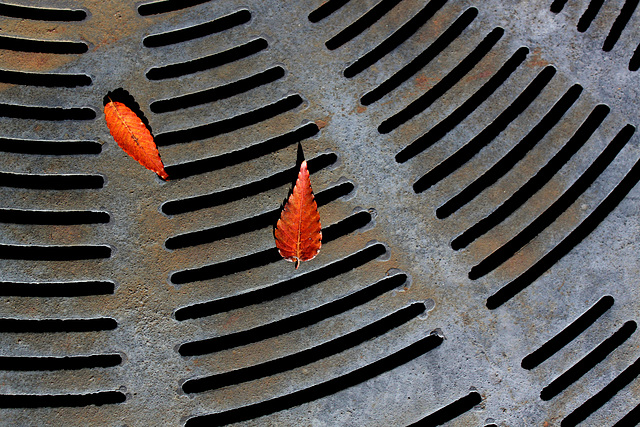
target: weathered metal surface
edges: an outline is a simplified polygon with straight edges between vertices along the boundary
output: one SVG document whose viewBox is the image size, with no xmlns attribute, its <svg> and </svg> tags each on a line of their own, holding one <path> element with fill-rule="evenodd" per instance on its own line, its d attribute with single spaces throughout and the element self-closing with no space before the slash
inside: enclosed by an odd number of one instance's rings
<svg viewBox="0 0 640 427">
<path fill-rule="evenodd" d="M 625 2 L 608 1 L 585 33 L 575 29 L 589 2 L 570 2 L 558 14 L 535 2 L 499 2 L 403 0 L 397 3 L 353 0 L 317 23 L 307 17 L 321 1 L 271 2 L 210 1 L 162 14 L 140 15 L 137 2 L 54 2 L 42 0 L 22 5 L 86 10 L 86 20 L 66 22 L 0 17 L 1 36 L 86 43 L 86 53 L 69 54 L 15 51 L 0 40 L 0 71 L 89 75 L 92 85 L 48 87 L 0 76 L 0 137 L 31 148 L 16 150 L 0 139 L 0 172 L 20 175 L 0 175 L 0 208 L 45 211 L 89 211 L 109 213 L 109 221 L 84 224 L 72 219 L 35 221 L 25 212 L 1 217 L 0 247 L 0 355 L 19 359 L 0 359 L 0 425 L 190 425 L 197 422 L 241 421 L 247 425 L 408 425 L 429 416 L 427 425 L 445 420 L 457 425 L 572 425 L 572 419 L 588 416 L 585 425 L 613 425 L 640 403 L 636 373 L 622 373 L 639 358 L 637 333 L 618 339 L 600 363 L 590 365 L 549 401 L 541 400 L 541 391 L 637 315 L 638 240 L 637 189 L 638 138 L 627 125 L 636 125 L 638 76 L 627 67 L 639 40 L 636 10 L 611 52 L 601 47 Z M 277 257 L 272 234 L 278 211 L 295 178 L 298 140 L 310 165 L 325 237 L 320 255 L 297 270 Z M 102 116 L 102 97 L 120 86 L 134 96 L 151 127 L 172 180 L 164 182 L 125 155 L 110 137 Z M 520 142 L 538 140 L 493 183 L 445 219 L 437 219 L 436 210 L 494 166 Z M 542 168 L 541 187 L 517 200 L 523 205 L 466 247 L 454 252 L 450 242 L 521 190 Z M 522 368 L 522 360 L 576 320 L 606 294 L 615 298 L 612 307 L 582 323 L 585 329 L 532 370 Z M 399 45 L 354 77 L 343 77 L 344 69 L 391 36 L 424 8 L 431 14 Z M 365 106 L 359 100 L 429 48 L 433 57 L 382 98 Z M 145 47 L 145 37 L 213 21 L 207 35 L 156 47 Z M 154 102 L 217 87 L 216 97 L 174 111 L 154 113 Z M 220 65 L 161 79 L 164 67 L 231 50 L 231 59 L 218 55 Z M 104 177 L 102 188 L 50 189 L 51 174 Z M 75 360 L 53 370 L 45 365 L 65 356 L 120 355 L 123 362 L 77 369 Z M 93 141 L 94 154 L 46 153 L 33 141 Z M 517 250 L 480 278 L 469 279 L 471 269 L 515 237 Z M 331 51 L 324 44 L 362 16 L 380 11 L 381 18 Z M 528 136 L 575 83 L 583 88 L 577 99 L 565 105 L 555 125 Z M 56 283 L 93 281 L 94 295 L 51 296 L 42 290 Z M 615 378 L 629 382 L 591 414 L 579 408 Z M 211 378 L 208 391 L 187 394 L 189 381 L 259 365 L 247 378 Z M 412 185 L 444 161 L 448 170 L 429 188 L 415 192 Z M 418 99 L 425 104 L 388 132 L 380 125 Z M 263 84 L 232 83 L 276 67 L 286 70 Z M 425 133 L 425 149 L 398 163 L 396 155 Z M 70 111 L 19 110 L 16 106 L 79 108 L 96 119 L 79 119 Z M 74 326 L 52 323 L 17 323 L 10 320 L 103 319 Z M 68 178 L 67 187 L 86 187 L 86 176 Z M 455 21 L 460 35 L 443 43 L 442 38 Z M 75 251 L 35 246 L 88 246 Z M 466 156 L 466 144 L 477 144 L 477 153 Z M 531 103 L 519 113 L 514 100 Z M 635 330 L 635 323 L 628 323 L 619 335 Z M 28 357 L 51 357 L 55 360 L 35 362 Z M 46 114 L 72 115 L 55 121 Z"/>
</svg>

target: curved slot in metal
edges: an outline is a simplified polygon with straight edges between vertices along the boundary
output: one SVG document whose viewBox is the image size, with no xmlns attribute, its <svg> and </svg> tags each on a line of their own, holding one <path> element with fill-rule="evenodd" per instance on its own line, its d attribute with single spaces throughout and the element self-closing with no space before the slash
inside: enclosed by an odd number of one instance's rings
<svg viewBox="0 0 640 427">
<path fill-rule="evenodd" d="M 303 98 L 299 95 L 295 94 L 282 99 L 276 102 L 248 112 L 214 122 L 189 128 L 165 132 L 157 135 L 155 139 L 158 146 L 165 146 L 185 143 L 202 140 L 223 134 L 232 132 L 267 120 L 292 110 L 300 106 L 303 102 Z"/>
<path fill-rule="evenodd" d="M 277 66 L 245 78 L 216 87 L 192 93 L 152 102 L 150 106 L 151 111 L 155 113 L 164 113 L 178 110 L 226 99 L 281 79 L 285 74 L 284 68 Z"/>
<path fill-rule="evenodd" d="M 53 190 L 99 189 L 104 187 L 104 178 L 99 175 L 70 174 L 66 175 L 60 174 L 48 174 L 44 175 L 34 174 L 25 174 L 4 172 L 0 172 L 0 187 L 6 187 L 30 189 Z"/>
<path fill-rule="evenodd" d="M 90 76 L 85 74 L 63 74 L 45 73 L 25 72 L 0 69 L 0 83 L 12 84 L 30 86 L 59 87 L 70 88 L 86 86 L 92 85 L 92 80 Z"/>
<path fill-rule="evenodd" d="M 261 214 L 219 226 L 178 235 L 168 238 L 165 242 L 165 247 L 171 250 L 180 249 L 214 242 L 244 234 L 274 225 L 277 221 L 281 211 L 280 207 Z M 325 205 L 349 194 L 353 191 L 354 185 L 348 181 L 321 191 L 315 194 L 315 199 L 317 203 L 318 207 Z"/>
<path fill-rule="evenodd" d="M 612 307 L 614 303 L 614 297 L 607 295 L 599 299 L 597 303 L 595 304 L 584 313 L 565 328 L 550 339 L 537 349 L 522 359 L 521 364 L 522 368 L 530 370 L 536 367 L 551 357 L 589 328 L 598 319 Z"/>
<path fill-rule="evenodd" d="M 79 260 L 102 259 L 110 258 L 111 254 L 111 247 L 104 245 L 68 245 L 62 246 L 50 245 L 46 246 L 28 245 L 20 245 L 0 244 L 0 259 L 26 260 L 45 261 L 74 261 Z"/>
<path fill-rule="evenodd" d="M 92 120 L 96 118 L 96 113 L 92 108 L 74 107 L 70 108 L 54 107 L 31 106 L 0 103 L 0 117 L 52 121 L 79 120 Z"/>
<path fill-rule="evenodd" d="M 263 266 L 277 262 L 283 259 L 279 253 L 277 248 L 272 248 L 228 260 L 191 269 L 181 270 L 170 275 L 170 279 L 173 284 L 182 284 L 214 279 L 234 274 Z M 371 215 L 367 212 L 360 212 L 322 229 L 322 242 L 326 243 L 356 231 L 365 226 L 372 220 Z"/>
<path fill-rule="evenodd" d="M 397 48 L 419 30 L 427 21 L 433 17 L 438 10 L 440 10 L 447 0 L 431 0 L 427 5 L 401 27 L 386 39 L 374 48 L 369 51 L 344 70 L 343 75 L 348 78 L 354 77 L 377 62 L 392 51 Z"/>
<path fill-rule="evenodd" d="M 537 145 L 550 130 L 554 128 L 578 99 L 582 91 L 582 86 L 575 84 L 554 105 L 527 135 L 523 138 L 504 156 L 489 169 L 455 196 L 439 207 L 436 211 L 436 216 L 440 219 L 446 218 L 474 199 L 487 188 L 494 184 L 511 170 Z M 456 250 L 460 249 L 457 245 L 452 248 Z"/>
<path fill-rule="evenodd" d="M 212 0 L 161 0 L 143 4 L 138 7 L 138 13 L 142 16 L 147 16 L 171 12 L 206 3 Z"/>
<path fill-rule="evenodd" d="M 609 33 L 606 38 L 602 48 L 603 51 L 608 52 L 612 50 L 617 42 L 640 2 L 640 0 L 626 0 L 619 14 L 611 28 Z"/>
<path fill-rule="evenodd" d="M 56 211 L 13 209 L 4 209 L 0 208 L 0 223 L 28 224 L 43 225 L 64 225 L 93 224 L 108 223 L 110 220 L 110 216 L 107 212 L 93 211 Z"/>
<path fill-rule="evenodd" d="M 602 361 L 616 349 L 630 338 L 637 328 L 636 322 L 632 321 L 628 321 L 612 335 L 601 343 L 584 357 L 548 385 L 541 390 L 540 397 L 544 402 L 552 399 L 578 380 Z"/>
<path fill-rule="evenodd" d="M 474 391 L 431 414 L 413 424 L 410 424 L 410 427 L 439 426 L 451 421 L 469 411 L 482 402 L 482 396 L 477 392 Z"/>
<path fill-rule="evenodd" d="M 251 19 L 251 14 L 248 10 L 244 9 L 204 23 L 175 30 L 148 36 L 143 39 L 143 45 L 149 48 L 160 47 L 179 43 L 200 38 L 217 33 L 225 31 L 245 23 Z"/>
<path fill-rule="evenodd" d="M 106 391 L 86 394 L 48 395 L 25 395 L 15 394 L 11 395 L 5 394 L 0 394 L 0 408 L 41 408 L 64 407 L 72 407 L 99 406 L 107 404 L 115 404 L 125 402 L 126 398 L 125 394 L 119 391 Z"/>
<path fill-rule="evenodd" d="M 437 124 L 424 134 L 419 137 L 394 156 L 397 163 L 402 163 L 406 162 L 419 154 L 437 142 L 458 125 L 474 111 L 496 91 L 525 60 L 529 50 L 523 47 L 516 51 L 490 79 L 461 105 L 448 116 Z M 430 95 L 428 93 L 422 96 Z"/>
<path fill-rule="evenodd" d="M 111 295 L 115 293 L 115 283 L 108 281 L 86 281 L 64 282 L 26 282 L 2 281 L 0 284 L 0 296 L 27 297 L 75 297 L 99 295 Z"/>
<path fill-rule="evenodd" d="M 212 193 L 176 200 L 169 201 L 164 203 L 161 208 L 162 212 L 167 215 L 176 215 L 222 205 L 235 201 L 254 196 L 263 192 L 294 182 L 298 172 L 298 167 L 293 167 L 279 172 L 275 174 L 247 184 Z M 313 158 L 308 161 L 308 168 L 311 174 L 315 173 L 333 164 L 337 161 L 337 156 L 333 153 L 327 153 Z"/>
<path fill-rule="evenodd" d="M 224 51 L 189 61 L 151 68 L 146 74 L 147 79 L 152 80 L 161 80 L 179 77 L 204 71 L 211 69 L 246 58 L 268 48 L 268 42 L 262 38 L 258 38 L 243 44 Z"/>
<path fill-rule="evenodd" d="M 498 308 L 527 287 L 543 274 L 576 246 L 594 230 L 619 204 L 640 180 L 640 162 L 638 160 L 622 180 L 596 208 L 568 235 L 557 245 L 518 277 L 504 286 L 498 291 L 487 299 L 487 307 L 492 310 Z"/>
<path fill-rule="evenodd" d="M 568 0 L 554 0 L 550 7 L 551 12 L 556 13 L 556 14 L 562 11 Z"/>
<path fill-rule="evenodd" d="M 287 280 L 264 287 L 238 294 L 194 305 L 177 310 L 175 315 L 177 320 L 184 320 L 209 316 L 230 311 L 273 300 L 296 292 L 353 270 L 372 261 L 386 253 L 386 248 L 383 244 L 377 243 L 337 261 Z M 189 351 L 189 345 L 184 345 L 181 354 L 186 355 Z M 227 338 L 221 338 L 222 342 Z"/>
<path fill-rule="evenodd" d="M 122 356 L 119 354 L 98 354 L 94 355 L 70 356 L 57 357 L 53 356 L 49 357 L 43 356 L 18 356 L 14 357 L 10 356 L 0 356 L 0 370 L 9 371 L 48 371 L 71 370 L 114 367 L 122 364 Z"/>
<path fill-rule="evenodd" d="M 587 8 L 584 13 L 581 17 L 578 23 L 577 28 L 578 32 L 583 32 L 587 31 L 593 21 L 596 17 L 599 12 L 605 1 L 606 0 L 591 0 Z"/>
<path fill-rule="evenodd" d="M 359 329 L 302 351 L 265 362 L 235 370 L 199 378 L 187 380 L 182 386 L 183 391 L 188 394 L 204 392 L 283 373 L 318 361 L 335 355 L 348 350 L 389 332 L 414 319 L 425 312 L 425 305 L 421 303 L 414 303 Z"/>
<path fill-rule="evenodd" d="M 30 39 L 0 35 L 0 49 L 12 50 L 13 51 L 39 53 L 66 54 L 82 54 L 88 52 L 88 45 L 82 42 L 64 41 L 55 41 Z"/>
<path fill-rule="evenodd" d="M 386 278 L 352 293 L 306 311 L 286 318 L 245 330 L 229 334 L 182 344 L 179 349 L 179 353 L 183 356 L 194 356 L 213 353 L 239 347 L 271 338 L 311 326 L 329 318 L 346 312 L 371 301 L 386 293 L 398 288 L 406 282 L 407 278 L 406 274 L 398 274 Z M 175 317 L 180 321 L 205 317 L 215 314 L 208 310 L 207 303 L 202 303 L 176 310 Z"/>
<path fill-rule="evenodd" d="M 80 140 L 74 141 L 52 140 L 35 140 L 11 138 L 0 138 L 0 151 L 13 153 L 24 154 L 49 155 L 71 155 L 94 154 L 100 154 L 102 150 L 102 145 L 96 141 Z"/>
<path fill-rule="evenodd" d="M 637 71 L 640 67 L 640 43 L 636 48 L 631 58 L 629 63 L 628 68 L 631 71 Z"/>
<path fill-rule="evenodd" d="M 520 115 L 530 106 L 552 79 L 556 72 L 555 68 L 551 66 L 546 66 L 508 107 L 504 110 L 485 128 L 467 143 L 416 181 L 413 186 L 414 192 L 418 193 L 423 192 L 447 177 L 464 165 L 486 147 Z"/>
<path fill-rule="evenodd" d="M 174 180 L 185 178 L 218 170 L 258 158 L 277 151 L 302 141 L 318 134 L 319 130 L 318 126 L 314 123 L 309 123 L 287 133 L 253 145 L 237 150 L 215 156 L 173 165 L 166 166 L 165 169 L 173 181 Z"/>
<path fill-rule="evenodd" d="M 478 10 L 472 7 L 468 9 L 458 17 L 454 23 L 448 28 L 429 46 L 406 65 L 387 79 L 374 89 L 366 93 L 361 97 L 360 101 L 362 105 L 368 106 L 381 99 L 417 73 L 441 53 L 471 24 L 478 14 Z"/>
<path fill-rule="evenodd" d="M 596 180 L 613 161 L 630 140 L 635 130 L 632 125 L 628 125 L 614 138 L 593 162 L 569 188 L 541 214 L 509 241 L 496 250 L 471 269 L 469 273 L 469 278 L 475 280 L 487 274 L 496 269 L 550 225 L 578 199 Z"/>
<path fill-rule="evenodd" d="M 382 0 L 359 18 L 330 39 L 326 41 L 325 46 L 330 50 L 335 50 L 353 39 L 362 33 L 367 29 L 373 25 L 402 1 L 403 0 Z"/>
<path fill-rule="evenodd" d="M 604 388 L 588 399 L 561 421 L 561 427 L 572 427 L 576 426 L 583 421 L 600 408 L 621 390 L 633 381 L 640 373 L 640 358 L 628 367 L 613 380 L 607 384 Z"/>
<path fill-rule="evenodd" d="M 605 105 L 601 104 L 596 106 L 574 134 L 556 154 L 532 177 L 489 215 L 479 221 L 453 240 L 450 246 L 457 250 L 467 246 L 502 222 L 519 208 L 553 178 L 557 173 L 578 151 L 596 131 L 609 113 L 611 109 Z"/>
<path fill-rule="evenodd" d="M 378 130 L 382 135 L 391 132 L 417 115 L 425 110 L 455 85 L 477 65 L 494 47 L 504 34 L 503 28 L 496 28 L 489 33 L 460 63 L 436 84 L 424 94 L 412 102 L 403 109 L 392 116 L 385 120 L 379 125 Z M 494 75 L 490 82 L 496 82 L 496 76 L 501 75 L 500 71 L 504 70 L 504 67 Z M 503 81 L 499 81 L 498 84 L 491 92 L 495 91 Z M 519 55 L 525 57 L 528 52 L 528 48 L 525 52 Z M 482 87 L 485 88 L 489 83 Z"/>
<path fill-rule="evenodd" d="M 116 320 L 112 318 L 100 317 L 102 318 L 82 319 L 38 319 L 40 320 L 26 319 L 0 318 L 0 332 L 5 333 L 59 333 L 82 332 L 92 332 L 114 330 L 118 325 Z"/>
<path fill-rule="evenodd" d="M 10 17 L 24 19 L 46 21 L 81 21 L 87 18 L 87 11 L 80 9 L 45 8 L 17 5 L 14 4 L 0 3 L 0 16 Z"/>
<path fill-rule="evenodd" d="M 217 413 L 192 417 L 187 420 L 185 427 L 221 425 L 244 421 L 275 413 L 287 409 L 331 395 L 359 384 L 407 363 L 423 355 L 436 348 L 442 343 L 443 339 L 436 335 L 430 335 L 390 355 L 384 357 L 372 363 L 335 378 L 295 392 L 260 402 Z"/>
<path fill-rule="evenodd" d="M 347 4 L 351 0 L 327 0 L 316 9 L 309 14 L 308 16 L 309 22 L 316 23 L 326 18 L 342 7 Z"/>
</svg>

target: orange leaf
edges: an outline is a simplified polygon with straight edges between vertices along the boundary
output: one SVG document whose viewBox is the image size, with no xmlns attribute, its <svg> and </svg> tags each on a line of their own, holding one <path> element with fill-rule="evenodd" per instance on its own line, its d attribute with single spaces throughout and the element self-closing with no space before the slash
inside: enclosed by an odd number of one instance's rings
<svg viewBox="0 0 640 427">
<path fill-rule="evenodd" d="M 165 170 L 156 145 L 154 140 L 150 132 L 138 116 L 128 107 L 122 103 L 110 100 L 104 107 L 105 119 L 110 132 L 116 142 L 126 153 L 148 169 L 153 171 L 159 175 L 162 179 L 168 179 L 168 175 Z"/>
<path fill-rule="evenodd" d="M 281 255 L 288 261 L 295 262 L 295 268 L 297 269 L 301 261 L 307 261 L 312 259 L 319 253 L 322 238 L 320 218 L 312 190 L 306 161 L 303 161 L 292 193 L 282 211 L 275 230 L 276 245 Z"/>
</svg>

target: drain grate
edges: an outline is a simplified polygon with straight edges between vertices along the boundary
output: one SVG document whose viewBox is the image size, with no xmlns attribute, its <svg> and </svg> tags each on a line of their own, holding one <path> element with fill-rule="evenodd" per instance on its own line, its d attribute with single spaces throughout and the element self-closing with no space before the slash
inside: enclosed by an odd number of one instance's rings
<svg viewBox="0 0 640 427">
<path fill-rule="evenodd" d="M 639 15 L 637 0 L 516 3 L 432 0 L 307 0 L 296 2 L 183 1 L 125 2 L 19 0 L 0 4 L 0 272 L 0 412 L 5 425 L 226 425 L 579 425 L 614 425 L 637 420 L 639 408 L 636 276 L 638 272 L 636 200 L 640 169 L 636 119 L 638 115 Z M 296 271 L 277 254 L 272 234 L 282 203 L 297 175 L 295 163 L 302 153 L 307 160 L 323 224 L 323 246 L 319 256 Z M 119 87 L 133 95 L 156 138 L 171 181 L 164 182 L 131 160 L 115 145 L 101 117 L 103 96 Z"/>
</svg>

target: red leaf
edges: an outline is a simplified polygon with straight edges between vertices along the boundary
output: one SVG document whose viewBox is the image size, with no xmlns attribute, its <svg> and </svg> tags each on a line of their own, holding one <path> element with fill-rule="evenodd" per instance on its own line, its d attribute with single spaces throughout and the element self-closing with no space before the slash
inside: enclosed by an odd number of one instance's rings
<svg viewBox="0 0 640 427">
<path fill-rule="evenodd" d="M 292 193 L 282 211 L 275 230 L 276 245 L 281 255 L 287 260 L 295 263 L 296 270 L 301 262 L 313 259 L 319 252 L 322 238 L 320 218 L 312 190 L 306 161 L 303 161 Z"/>
<path fill-rule="evenodd" d="M 116 142 L 126 153 L 148 169 L 153 171 L 159 175 L 162 179 L 168 179 L 168 175 L 165 170 L 156 145 L 154 140 L 150 132 L 138 116 L 129 108 L 125 104 L 118 102 L 110 101 L 104 106 L 105 119 L 110 132 Z"/>
</svg>

